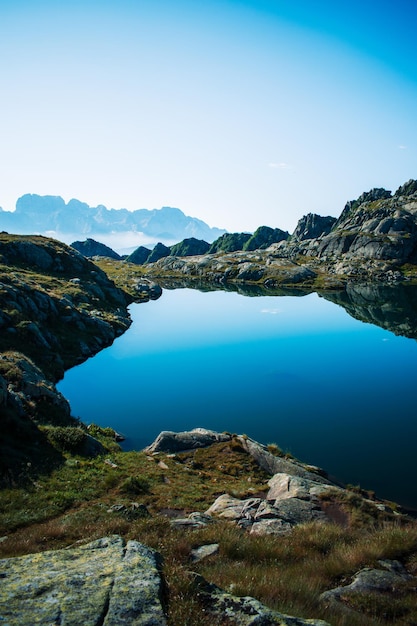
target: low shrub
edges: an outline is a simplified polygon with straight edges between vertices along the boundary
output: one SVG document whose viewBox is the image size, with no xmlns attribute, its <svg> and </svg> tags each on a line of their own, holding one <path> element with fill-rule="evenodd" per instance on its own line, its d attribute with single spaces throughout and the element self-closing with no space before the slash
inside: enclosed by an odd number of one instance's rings
<svg viewBox="0 0 417 626">
<path fill-rule="evenodd" d="M 86 434 L 80 427 L 58 426 L 55 427 L 48 427 L 46 430 L 48 439 L 53 446 L 63 451 L 75 453 L 80 449 L 86 438 Z"/>
<path fill-rule="evenodd" d="M 136 476 L 137 477 L 131 476 L 124 481 L 121 486 L 122 491 L 128 494 L 134 495 L 148 493 L 150 489 L 150 485 L 148 481 L 142 477 Z"/>
</svg>

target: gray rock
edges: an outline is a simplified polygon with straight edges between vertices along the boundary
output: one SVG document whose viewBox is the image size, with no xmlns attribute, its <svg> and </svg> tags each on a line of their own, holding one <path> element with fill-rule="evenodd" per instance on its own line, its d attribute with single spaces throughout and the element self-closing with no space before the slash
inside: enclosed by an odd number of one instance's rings
<svg viewBox="0 0 417 626">
<path fill-rule="evenodd" d="M 214 521 L 210 514 L 198 512 L 193 512 L 186 518 L 176 518 L 171 520 L 171 527 L 178 529 L 196 529 L 201 528 Z"/>
<path fill-rule="evenodd" d="M 284 473 L 277 473 L 269 480 L 268 484 L 270 488 L 267 494 L 266 499 L 274 501 L 292 498 L 308 499 L 312 496 L 318 496 L 326 492 L 330 486 L 333 490 L 338 488 L 329 483 L 328 484 L 307 478 L 292 475 Z"/>
<path fill-rule="evenodd" d="M 206 447 L 219 442 L 229 441 L 231 438 L 231 434 L 220 433 L 202 428 L 197 428 L 190 431 L 179 432 L 177 433 L 170 431 L 162 431 L 151 445 L 146 448 L 147 451 L 152 453 L 157 452 L 175 452 Z"/>
<path fill-rule="evenodd" d="M 162 586 L 159 570 L 159 558 L 157 553 L 135 541 L 130 541 L 125 545 L 121 537 L 113 536 L 97 540 L 81 547 L 29 555 L 0 561 L 2 583 L 0 587 L 0 621 L 12 626 L 31 626 L 36 623 L 45 626 L 64 623 L 68 626 L 95 626 L 100 623 L 106 626 L 166 626 L 166 621 L 160 599 Z"/>
<path fill-rule="evenodd" d="M 241 626 L 330 626 L 327 622 L 320 620 L 299 618 L 280 613 L 270 609 L 257 600 L 249 596 L 239 597 L 225 591 L 212 584 L 208 583 L 204 578 L 195 573 L 195 584 L 198 590 L 200 598 L 203 600 L 206 611 L 217 617 L 224 617 Z"/>
<path fill-rule="evenodd" d="M 289 531 L 296 525 L 312 521 L 328 521 L 316 498 L 303 500 L 293 497 L 279 501 L 270 502 L 257 498 L 242 500 L 233 497 L 228 494 L 223 494 L 216 499 L 206 512 L 206 514 L 231 521 L 254 534 L 276 534 Z"/>
<path fill-rule="evenodd" d="M 199 547 L 192 550 L 190 554 L 193 562 L 198 562 L 208 557 L 218 553 L 219 549 L 219 544 L 215 543 L 216 544 L 211 544 L 203 545 Z"/>
<path fill-rule="evenodd" d="M 140 295 L 151 300 L 155 300 L 159 298 L 162 294 L 162 288 L 156 283 L 152 281 L 146 279 L 142 279 L 135 282 L 133 286 L 136 292 Z"/>
<path fill-rule="evenodd" d="M 219 496 L 206 512 L 206 514 L 212 516 L 214 515 L 224 519 L 238 521 L 243 518 L 246 519 L 253 520 L 262 501 L 260 498 L 252 498 L 245 500 L 241 500 L 228 494 L 224 494 Z"/>
<path fill-rule="evenodd" d="M 323 217 L 317 214 L 309 213 L 300 219 L 292 236 L 292 238 L 300 241 L 304 240 L 317 238 L 323 235 L 327 235 L 337 220 L 336 218 L 331 216 Z"/>
<path fill-rule="evenodd" d="M 321 594 L 320 599 L 328 604 L 339 602 L 343 596 L 353 593 L 362 593 L 377 592 L 386 593 L 393 592 L 396 586 L 413 579 L 414 577 L 410 575 L 399 561 L 382 560 L 378 562 L 384 569 L 365 568 L 357 573 L 350 584 L 332 589 Z"/>
<path fill-rule="evenodd" d="M 319 469 L 317 473 L 312 471 L 297 461 L 287 459 L 273 455 L 268 451 L 267 447 L 257 442 L 250 438 L 239 435 L 237 439 L 245 450 L 250 454 L 263 470 L 272 475 L 282 473 L 307 479 L 318 483 L 331 484 L 329 479 L 322 475 L 324 472 Z"/>
</svg>

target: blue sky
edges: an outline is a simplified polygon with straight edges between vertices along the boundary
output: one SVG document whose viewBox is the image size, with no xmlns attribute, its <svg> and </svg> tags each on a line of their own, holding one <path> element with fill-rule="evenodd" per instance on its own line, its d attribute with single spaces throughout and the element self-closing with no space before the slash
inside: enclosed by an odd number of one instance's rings
<svg viewBox="0 0 417 626">
<path fill-rule="evenodd" d="M 46 1 L 0 0 L 0 207 L 12 210 L 18 197 L 26 193 L 51 194 L 115 208 L 158 208 L 172 205 L 211 224 L 231 230 L 253 230 L 262 223 L 292 231 L 298 219 L 307 212 L 339 215 L 346 201 L 377 185 L 393 190 L 410 178 L 417 178 L 417 1 L 278 1 L 122 0 Z"/>
</svg>

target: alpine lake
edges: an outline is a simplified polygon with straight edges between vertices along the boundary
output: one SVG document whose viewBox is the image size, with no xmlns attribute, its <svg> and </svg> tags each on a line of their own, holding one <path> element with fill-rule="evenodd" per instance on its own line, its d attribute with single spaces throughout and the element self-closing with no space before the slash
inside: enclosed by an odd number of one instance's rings
<svg viewBox="0 0 417 626">
<path fill-rule="evenodd" d="M 124 449 L 143 449 L 163 430 L 183 431 L 198 427 L 244 434 L 264 444 L 276 443 L 280 448 L 305 462 L 322 467 L 333 477 L 346 483 L 375 491 L 377 496 L 417 510 L 417 477 L 416 460 L 417 436 L 417 286 L 383 287 L 366 285 L 352 287 L 342 292 L 317 294 L 298 291 L 282 291 L 273 295 L 256 288 L 232 291 L 188 288 L 164 289 L 162 297 L 155 301 L 131 305 L 132 327 L 109 347 L 79 366 L 67 371 L 58 388 L 70 402 L 73 414 L 86 423 L 110 426 L 125 436 Z"/>
</svg>

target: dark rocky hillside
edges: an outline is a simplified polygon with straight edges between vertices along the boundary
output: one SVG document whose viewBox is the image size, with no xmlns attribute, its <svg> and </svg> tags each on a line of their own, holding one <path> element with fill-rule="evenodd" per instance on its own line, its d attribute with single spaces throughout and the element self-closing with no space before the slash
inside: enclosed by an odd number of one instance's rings
<svg viewBox="0 0 417 626">
<path fill-rule="evenodd" d="M 39 236 L 19 236 L 2 233 L 0 239 L 0 406 L 3 436 L 0 445 L 0 469 L 4 480 L 20 458 L 19 449 L 31 458 L 35 449 L 34 443 L 38 442 L 39 448 L 42 437 L 36 425 L 45 423 L 66 425 L 74 423 L 68 403 L 56 389 L 55 384 L 63 375 L 65 370 L 83 361 L 109 344 L 129 327 L 130 323 L 127 305 L 131 299 L 108 279 L 104 272 L 75 250 L 59 242 Z"/>
<path fill-rule="evenodd" d="M 71 247 L 75 249 L 86 257 L 91 258 L 95 256 L 102 256 L 118 260 L 121 260 L 121 256 L 109 247 L 102 243 L 98 242 L 88 237 L 85 241 L 76 241 L 71 244 Z"/>
</svg>

